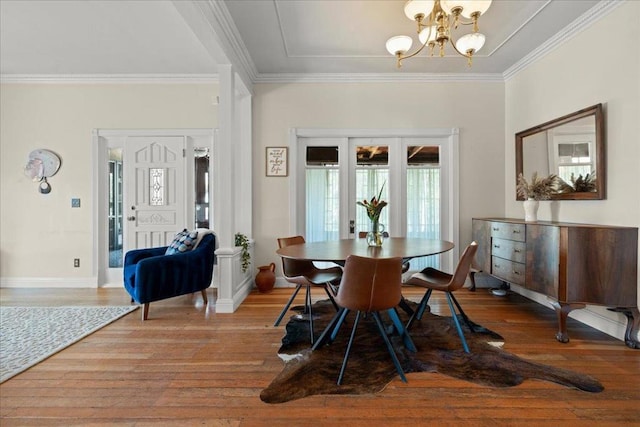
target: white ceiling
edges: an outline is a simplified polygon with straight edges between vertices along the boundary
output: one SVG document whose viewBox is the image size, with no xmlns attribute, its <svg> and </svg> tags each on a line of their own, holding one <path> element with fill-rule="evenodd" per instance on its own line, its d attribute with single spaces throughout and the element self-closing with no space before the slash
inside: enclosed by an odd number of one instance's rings
<svg viewBox="0 0 640 427">
<path fill-rule="evenodd" d="M 488 39 L 469 69 L 465 59 L 454 54 L 450 46 L 444 58 L 422 56 L 404 61 L 402 70 L 396 70 L 394 58 L 386 52 L 385 43 L 390 36 L 400 34 L 415 35 L 415 24 L 403 14 L 404 0 L 349 0 L 227 0 L 223 2 L 192 2 L 207 20 L 213 13 L 217 22 L 209 28 L 226 28 L 223 50 L 233 45 L 244 61 L 248 74 L 256 81 L 274 76 L 297 78 L 307 75 L 384 76 L 400 78 L 414 74 L 475 76 L 502 75 L 533 51 L 600 2 L 596 0 L 494 0 L 488 11 L 480 19 L 480 30 Z M 64 1 L 0 0 L 0 71 L 1 75 L 212 75 L 217 73 L 217 65 L 206 46 L 209 42 L 191 18 L 184 14 L 185 0 L 170 1 L 158 0 Z"/>
</svg>

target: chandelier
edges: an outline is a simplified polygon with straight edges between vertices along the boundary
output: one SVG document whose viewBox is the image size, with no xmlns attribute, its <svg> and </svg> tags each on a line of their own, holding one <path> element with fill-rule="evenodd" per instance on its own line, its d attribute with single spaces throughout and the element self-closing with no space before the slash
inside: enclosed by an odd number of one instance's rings
<svg viewBox="0 0 640 427">
<path fill-rule="evenodd" d="M 387 50 L 397 58 L 397 67 L 401 68 L 402 60 L 417 56 L 428 45 L 432 57 L 437 46 L 439 53 L 439 57 L 443 57 L 445 53 L 445 46 L 449 41 L 456 52 L 468 59 L 468 65 L 471 66 L 473 54 L 481 49 L 485 41 L 485 36 L 478 32 L 478 19 L 490 6 L 492 0 L 410 0 L 405 3 L 404 10 L 407 17 L 417 23 L 417 33 L 421 45 L 415 53 L 407 54 L 414 40 L 409 36 L 401 35 L 390 38 L 386 43 Z M 460 37 L 456 42 L 452 36 L 452 28 L 457 29 L 459 25 L 473 25 L 473 32 Z"/>
</svg>

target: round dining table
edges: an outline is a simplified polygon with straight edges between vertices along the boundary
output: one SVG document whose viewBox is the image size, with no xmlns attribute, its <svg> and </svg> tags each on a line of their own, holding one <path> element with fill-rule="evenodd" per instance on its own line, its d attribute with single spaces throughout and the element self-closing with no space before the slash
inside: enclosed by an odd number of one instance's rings
<svg viewBox="0 0 640 427">
<path fill-rule="evenodd" d="M 374 247 L 368 246 L 366 239 L 347 239 L 306 243 L 287 246 L 279 249 L 275 252 L 282 257 L 298 260 L 333 262 L 339 264 L 343 264 L 349 255 L 373 258 L 386 258 L 399 257 L 405 260 L 413 258 L 440 254 L 453 249 L 455 245 L 451 242 L 443 240 L 418 238 L 386 238 L 381 247 Z"/>
<path fill-rule="evenodd" d="M 330 241 L 310 242 L 280 248 L 276 252 L 280 257 L 298 260 L 324 262 L 333 262 L 342 266 L 350 255 L 372 258 L 388 258 L 399 257 L 406 261 L 413 258 L 425 256 L 436 255 L 453 249 L 455 245 L 451 242 L 442 240 L 418 238 L 386 238 L 381 247 L 373 247 L 368 245 L 366 239 L 346 239 Z M 396 329 L 402 337 L 406 347 L 412 351 L 416 351 L 415 346 L 395 311 L 390 309 L 388 312 Z M 330 324 L 314 345 L 314 349 L 319 347 L 327 338 Z M 407 303 L 403 297 L 398 305 L 409 314 L 413 314 L 413 310 Z"/>
</svg>

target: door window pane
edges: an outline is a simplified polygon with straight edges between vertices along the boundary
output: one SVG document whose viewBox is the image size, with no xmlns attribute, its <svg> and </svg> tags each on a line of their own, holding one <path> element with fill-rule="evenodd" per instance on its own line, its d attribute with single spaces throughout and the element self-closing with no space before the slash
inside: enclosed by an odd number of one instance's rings
<svg viewBox="0 0 640 427">
<path fill-rule="evenodd" d="M 432 166 L 439 166 L 440 162 L 440 155 L 438 146 L 409 146 L 407 149 L 407 162 L 408 166 L 423 166 L 427 165 Z"/>
<path fill-rule="evenodd" d="M 306 166 L 321 166 L 338 165 L 338 146 L 308 146 L 306 152 Z"/>
<path fill-rule="evenodd" d="M 339 193 L 339 171 L 338 167 L 339 155 L 337 146 L 309 146 L 306 150 L 306 221 L 305 240 L 311 242 L 315 241 L 338 240 L 340 231 L 339 226 L 340 202 Z"/>
<path fill-rule="evenodd" d="M 339 240 L 339 215 L 340 211 L 339 196 L 339 172 L 337 168 L 325 169 L 321 169 L 315 168 L 306 170 L 306 235 L 305 240 L 311 242 L 316 241 Z"/>
<path fill-rule="evenodd" d="M 440 184 L 439 147 L 419 146 L 410 146 L 407 150 L 407 237 L 414 237 L 436 239 L 440 239 L 440 202 Z M 415 258 L 411 263 L 411 270 L 420 270 L 428 266 L 438 267 L 438 256 Z"/>
<path fill-rule="evenodd" d="M 164 206 L 164 191 L 165 187 L 164 176 L 164 168 L 150 168 L 149 171 L 150 193 L 150 206 Z"/>
<path fill-rule="evenodd" d="M 374 198 L 388 202 L 388 191 L 387 184 L 389 177 L 389 147 L 385 145 L 374 145 L 368 145 L 356 146 L 355 195 L 354 203 L 365 200 L 369 203 Z M 355 214 L 356 218 L 355 227 L 356 237 L 361 232 L 366 232 L 371 231 L 371 222 L 364 207 L 356 205 Z M 382 209 L 380 216 L 379 222 L 384 227 L 383 231 L 389 232 L 389 210 L 387 207 Z"/>
<path fill-rule="evenodd" d="M 358 146 L 356 149 L 357 165 L 361 166 L 370 165 L 368 166 L 377 165 L 388 165 L 388 146 Z"/>
<path fill-rule="evenodd" d="M 388 191 L 387 184 L 389 176 L 389 169 L 374 169 L 358 168 L 356 171 L 356 198 L 354 202 L 366 200 L 370 202 L 372 198 L 380 196 L 380 200 L 388 201 Z M 356 205 L 356 237 L 361 230 L 366 232 L 371 231 L 371 222 L 364 207 Z M 389 232 L 388 226 L 389 224 L 389 209 L 386 207 L 382 209 L 379 222 L 384 226 L 384 231 Z"/>
<path fill-rule="evenodd" d="M 123 265 L 123 204 L 122 192 L 123 188 L 122 179 L 122 149 L 109 149 L 109 168 L 108 221 L 109 227 L 108 234 L 109 268 L 121 268 Z"/>
<path fill-rule="evenodd" d="M 210 228 L 209 193 L 209 171 L 210 157 L 208 148 L 194 148 L 195 161 L 194 169 L 195 177 L 194 181 L 195 185 L 195 224 L 196 228 Z"/>
</svg>

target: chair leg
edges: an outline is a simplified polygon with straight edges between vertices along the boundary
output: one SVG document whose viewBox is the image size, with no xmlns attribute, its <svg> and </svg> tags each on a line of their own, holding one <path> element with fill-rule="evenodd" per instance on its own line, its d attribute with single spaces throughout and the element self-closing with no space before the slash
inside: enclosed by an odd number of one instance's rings
<svg viewBox="0 0 640 427">
<path fill-rule="evenodd" d="M 206 289 L 201 290 L 201 293 L 204 303 L 205 306 L 208 305 L 208 299 Z"/>
<path fill-rule="evenodd" d="M 350 311 L 351 310 L 345 309 L 344 310 L 337 323 L 330 337 L 329 343 L 331 343 L 335 340 L 340 329 L 346 317 Z"/>
<path fill-rule="evenodd" d="M 472 332 L 474 333 L 476 332 L 473 324 L 468 317 L 461 307 L 454 295 L 451 293 L 450 295 L 460 314 L 464 321 Z"/>
<path fill-rule="evenodd" d="M 148 317 L 149 307 L 150 303 L 145 303 L 143 304 L 142 317 L 142 321 L 144 321 L 148 319 Z"/>
<path fill-rule="evenodd" d="M 308 312 L 310 331 L 310 342 L 312 346 L 314 343 L 314 337 L 313 314 L 312 307 L 311 290 L 311 286 L 307 285 L 306 288 L 306 305 L 308 308 Z"/>
<path fill-rule="evenodd" d="M 328 339 L 333 331 L 336 325 L 342 316 L 343 315 L 343 311 L 348 310 L 344 308 L 340 308 L 339 310 L 333 317 L 320 336 L 315 342 L 312 347 L 312 351 L 314 351 L 321 347 Z"/>
<path fill-rule="evenodd" d="M 399 361 L 391 343 L 385 331 L 384 326 L 381 320 L 378 312 L 373 312 L 372 315 L 374 318 L 378 327 L 379 331 L 382 336 L 385 343 L 390 354 L 397 371 L 400 376 L 402 381 L 406 383 L 407 381 L 406 377 Z"/>
<path fill-rule="evenodd" d="M 398 306 L 404 310 L 407 315 L 412 316 L 415 312 L 409 305 L 404 297 L 402 297 L 398 305 L 400 305 Z"/>
<path fill-rule="evenodd" d="M 329 290 L 329 288 L 331 285 L 332 284 L 329 283 L 325 284 L 324 289 L 337 312 L 340 309 L 335 300 L 333 296 Z"/>
<path fill-rule="evenodd" d="M 280 323 L 282 319 L 288 310 L 293 301 L 301 288 L 302 284 L 298 284 L 295 290 L 285 306 L 274 324 L 274 326 L 278 326 Z"/>
<path fill-rule="evenodd" d="M 353 342 L 359 321 L 361 312 L 357 310 L 357 312 L 353 327 L 347 347 L 337 382 L 337 385 L 341 385 L 344 374 Z"/>
<path fill-rule="evenodd" d="M 423 297 L 416 310 L 411 316 L 406 325 L 406 329 L 410 328 L 414 320 L 416 319 L 420 320 L 423 315 L 432 292 L 432 289 L 428 289 Z"/>
<path fill-rule="evenodd" d="M 390 318 L 392 322 L 399 334 L 403 339 L 404 344 L 407 349 L 415 353 L 417 350 L 407 330 L 402 323 L 395 308 L 392 308 L 387 311 Z"/>
<path fill-rule="evenodd" d="M 464 334 L 462 330 L 453 305 L 450 292 L 445 292 L 447 299 L 448 304 L 459 336 L 461 340 L 465 353 L 471 353 L 468 346 Z"/>
</svg>

